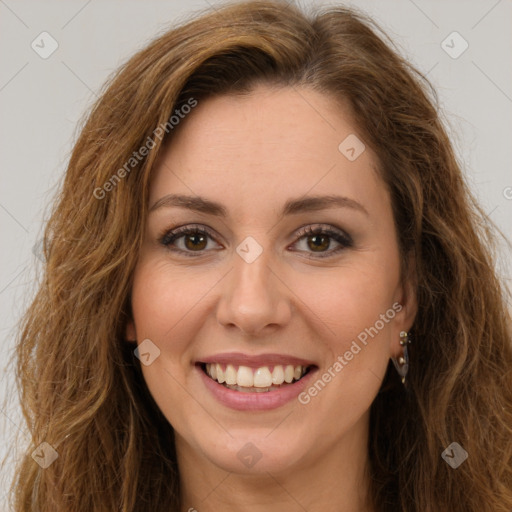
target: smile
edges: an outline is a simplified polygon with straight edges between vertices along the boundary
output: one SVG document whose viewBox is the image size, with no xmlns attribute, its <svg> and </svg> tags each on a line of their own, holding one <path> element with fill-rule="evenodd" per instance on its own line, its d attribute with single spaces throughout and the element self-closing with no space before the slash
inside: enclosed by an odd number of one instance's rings
<svg viewBox="0 0 512 512">
<path fill-rule="evenodd" d="M 219 403 L 231 409 L 242 411 L 257 411 L 272 410 L 293 402 L 315 377 L 319 370 L 318 364 L 312 359 L 304 359 L 288 354 L 265 353 L 257 355 L 237 352 L 211 354 L 195 361 L 196 370 L 204 387 L 207 392 L 206 397 L 212 397 Z"/>
<path fill-rule="evenodd" d="M 296 365 L 289 364 L 283 365 L 261 366 L 256 368 L 240 365 L 213 363 L 207 363 L 203 365 L 203 371 L 213 380 L 227 388 L 233 390 L 246 393 L 259 392 L 269 392 L 297 382 L 308 373 L 310 366 Z"/>
</svg>

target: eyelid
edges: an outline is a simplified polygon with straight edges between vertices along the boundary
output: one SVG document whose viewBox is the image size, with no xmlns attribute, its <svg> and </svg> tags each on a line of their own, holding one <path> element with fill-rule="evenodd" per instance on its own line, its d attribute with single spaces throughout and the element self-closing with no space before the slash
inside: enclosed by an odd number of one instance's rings
<svg viewBox="0 0 512 512">
<path fill-rule="evenodd" d="M 317 259 L 328 258 L 338 254 L 343 250 L 353 246 L 353 241 L 351 236 L 343 230 L 334 226 L 327 224 L 309 224 L 298 228 L 294 235 L 298 239 L 292 244 L 294 245 L 307 236 L 313 236 L 317 234 L 323 235 L 335 240 L 339 244 L 338 248 L 327 250 L 329 251 L 314 253 L 316 252 L 306 252 L 305 257 L 309 259 Z M 293 251 L 296 252 L 303 252 L 305 251 Z"/>
<path fill-rule="evenodd" d="M 328 236 L 341 246 L 324 252 L 317 252 L 299 251 L 292 249 L 292 252 L 307 253 L 307 258 L 317 259 L 326 258 L 338 253 L 342 250 L 353 246 L 353 242 L 352 237 L 342 229 L 328 224 L 315 223 L 313 224 L 306 224 L 300 227 L 295 230 L 293 236 L 295 240 L 292 245 L 296 244 L 304 238 L 308 236 L 321 235 Z M 190 224 L 164 230 L 158 238 L 159 243 L 163 245 L 172 251 L 186 256 L 199 257 L 209 252 L 205 250 L 195 251 L 185 251 L 181 249 L 171 248 L 171 243 L 189 234 L 199 233 L 207 236 L 218 244 L 217 235 L 209 228 L 200 224 Z"/>
<path fill-rule="evenodd" d="M 188 224 L 178 227 L 164 230 L 158 238 L 159 243 L 165 246 L 170 250 L 189 256 L 196 257 L 206 251 L 198 251 L 196 255 L 193 251 L 184 251 L 180 249 L 170 248 L 170 243 L 188 234 L 194 233 L 198 233 L 206 235 L 217 243 L 219 243 L 216 239 L 217 235 L 208 227 L 198 224 Z"/>
</svg>

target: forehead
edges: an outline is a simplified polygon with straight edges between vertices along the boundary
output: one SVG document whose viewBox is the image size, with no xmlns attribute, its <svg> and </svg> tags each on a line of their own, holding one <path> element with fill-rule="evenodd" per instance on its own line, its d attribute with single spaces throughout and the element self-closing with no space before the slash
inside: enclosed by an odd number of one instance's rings
<svg viewBox="0 0 512 512">
<path fill-rule="evenodd" d="M 330 194 L 337 193 L 370 203 L 377 201 L 386 194 L 384 185 L 376 171 L 377 160 L 367 145 L 360 155 L 352 162 L 343 151 L 346 139 L 354 145 L 361 137 L 349 111 L 331 97 L 309 89 L 299 88 L 274 88 L 260 86 L 247 95 L 223 95 L 204 100 L 182 121 L 172 140 L 158 159 L 153 172 L 150 191 L 150 206 L 164 194 L 175 193 L 195 194 L 220 200 L 233 209 L 243 211 L 250 207 L 261 211 L 263 203 L 282 204 L 284 198 L 302 196 L 308 194 Z"/>
</svg>

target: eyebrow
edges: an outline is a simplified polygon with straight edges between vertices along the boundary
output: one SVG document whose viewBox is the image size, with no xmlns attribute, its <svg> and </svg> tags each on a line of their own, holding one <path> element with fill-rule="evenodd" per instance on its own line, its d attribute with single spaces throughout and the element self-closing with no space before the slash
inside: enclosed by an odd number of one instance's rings
<svg viewBox="0 0 512 512">
<path fill-rule="evenodd" d="M 337 195 L 326 195 L 322 196 L 309 196 L 301 198 L 288 200 L 285 204 L 280 217 L 308 212 L 338 207 L 345 208 L 350 208 L 360 212 L 368 216 L 368 212 L 362 204 L 350 198 Z M 176 194 L 169 194 L 157 200 L 149 210 L 150 213 L 161 208 L 168 207 L 178 207 L 223 218 L 227 217 L 227 211 L 225 207 L 219 203 L 212 201 L 200 196 L 192 196 Z"/>
</svg>

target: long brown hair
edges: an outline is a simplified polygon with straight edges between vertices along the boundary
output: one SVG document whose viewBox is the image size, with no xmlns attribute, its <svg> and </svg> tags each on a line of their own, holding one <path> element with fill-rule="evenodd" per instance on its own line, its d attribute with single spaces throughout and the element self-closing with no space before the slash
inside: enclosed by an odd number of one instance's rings
<svg viewBox="0 0 512 512">
<path fill-rule="evenodd" d="M 162 146 L 180 127 L 169 121 L 178 109 L 212 95 L 248 93 L 256 83 L 312 88 L 351 106 L 362 137 L 378 156 L 379 171 L 391 195 L 402 259 L 413 253 L 418 305 L 410 351 L 410 371 L 404 388 L 390 364 L 379 393 L 371 407 L 369 449 L 371 465 L 370 497 L 376 512 L 511 512 L 512 500 L 512 346 L 504 292 L 494 269 L 494 229 L 471 196 L 439 115 L 435 95 L 425 78 L 405 61 L 371 20 L 354 9 L 338 7 L 308 15 L 284 2 L 251 1 L 217 8 L 163 34 L 124 64 L 106 86 L 82 128 L 45 231 L 45 267 L 36 296 L 24 316 L 16 349 L 16 373 L 22 411 L 33 440 L 19 464 L 12 485 L 13 512 L 90 512 L 179 510 L 179 475 L 174 451 L 173 430 L 148 393 L 133 346 L 123 339 L 126 322 L 130 314 L 130 288 L 145 225 L 148 185 L 153 164 Z M 442 451 L 456 441 L 468 452 L 468 459 L 454 470 L 441 457 Z M 44 441 L 56 449 L 59 457 L 43 469 L 30 454 Z M 165 137 L 155 137 L 159 127 L 165 127 Z M 150 150 L 141 158 L 139 149 L 146 145 Z"/>
</svg>

